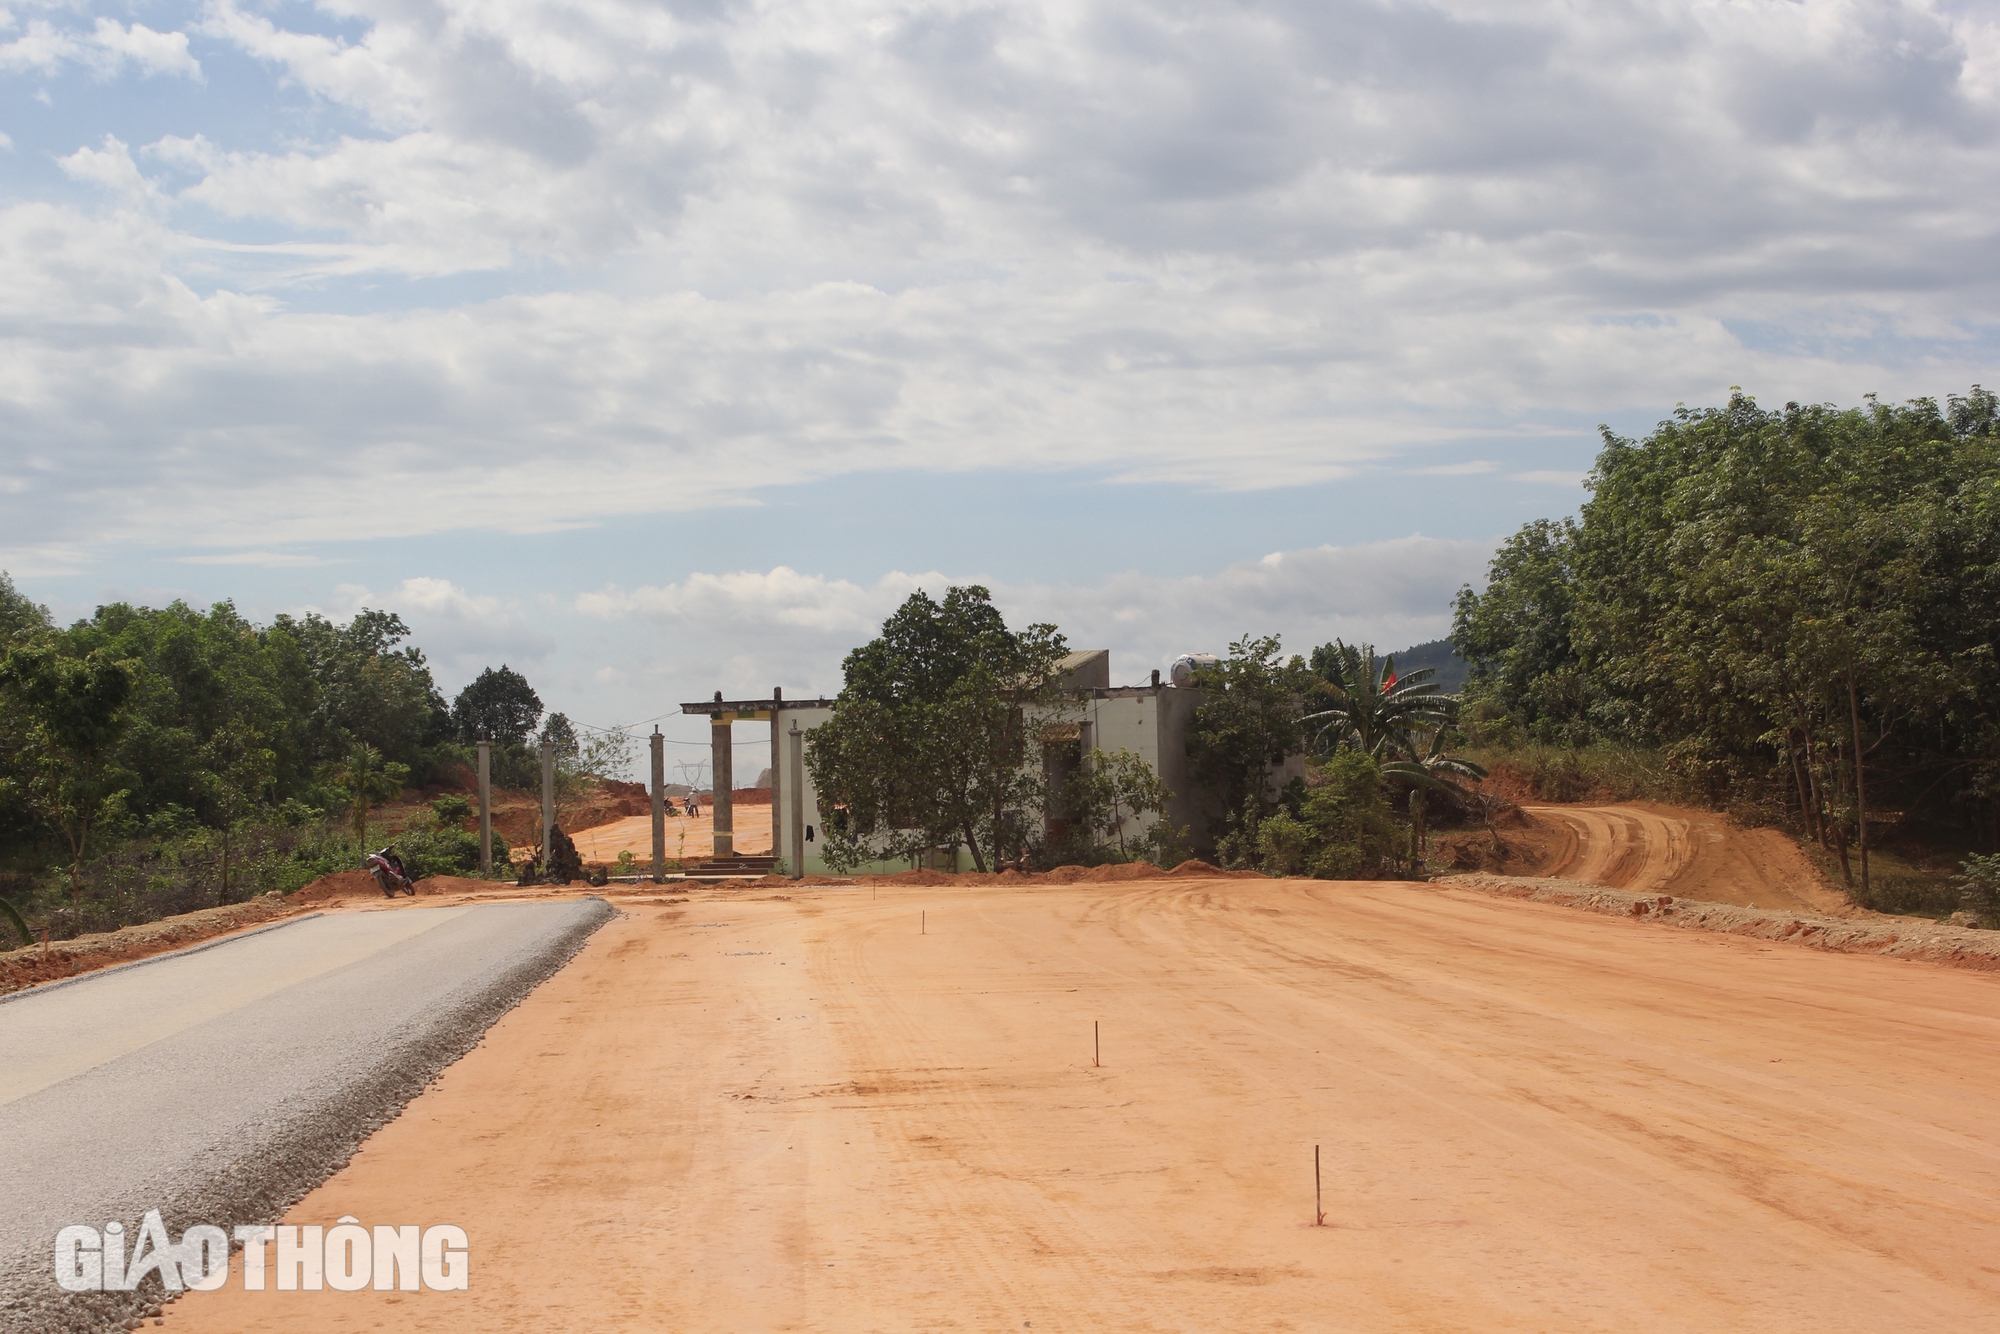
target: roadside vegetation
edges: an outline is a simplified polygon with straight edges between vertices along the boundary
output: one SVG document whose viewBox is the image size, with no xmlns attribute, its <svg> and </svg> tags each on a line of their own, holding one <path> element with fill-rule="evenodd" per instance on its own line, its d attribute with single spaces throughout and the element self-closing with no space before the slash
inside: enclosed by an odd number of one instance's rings
<svg viewBox="0 0 2000 1334">
<path fill-rule="evenodd" d="M 448 706 L 398 616 L 365 609 L 343 625 L 316 615 L 252 624 L 226 602 L 203 612 L 177 602 L 160 610 L 113 603 L 65 629 L 0 573 L 0 903 L 0 937 L 65 938 L 298 887 L 328 872 L 358 868 L 362 848 L 394 837 L 402 854 L 421 873 L 477 874 L 478 836 L 467 832 L 474 738 L 492 729 L 496 786 L 529 787 L 537 781 L 534 729 L 543 707 L 526 681 L 507 667 L 487 670 Z M 566 720 L 553 714 L 560 751 L 559 787 L 573 795 L 593 769 L 616 761 L 617 742 L 577 742 Z M 495 865 L 507 866 L 506 843 L 496 836 Z"/>
<path fill-rule="evenodd" d="M 1976 386 L 1965 396 L 1848 408 L 1792 404 L 1773 412 L 1738 392 L 1723 408 L 1681 409 L 1640 442 L 1605 433 L 1586 503 L 1575 521 L 1529 523 L 1501 547 L 1484 592 L 1460 592 L 1452 639 L 1474 669 L 1459 722 L 1476 753 L 1549 799 L 1634 796 L 1694 802 L 1795 831 L 1865 907 L 1942 914 L 1969 903 L 1976 856 L 2000 849 L 2000 399 Z"/>
<path fill-rule="evenodd" d="M 1430 667 L 1398 673 L 1393 657 L 1378 657 L 1371 646 L 1333 642 L 1285 659 L 1279 637 L 1239 639 L 1217 665 L 1196 675 L 1208 698 L 1198 709 L 1189 745 L 1192 771 L 1217 803 L 1211 830 L 1216 853 L 1223 866 L 1330 879 L 1401 878 L 1425 873 L 1429 828 L 1481 808 L 1476 786 L 1486 771 L 1458 749 L 1457 699 L 1442 692 Z"/>
</svg>

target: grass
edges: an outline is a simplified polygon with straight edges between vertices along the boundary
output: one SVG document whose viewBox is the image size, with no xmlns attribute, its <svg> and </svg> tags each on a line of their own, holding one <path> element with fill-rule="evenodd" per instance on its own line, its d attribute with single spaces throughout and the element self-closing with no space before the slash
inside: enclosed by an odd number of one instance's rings
<svg viewBox="0 0 2000 1334">
<path fill-rule="evenodd" d="M 1490 772 L 1485 788 L 1513 798 L 1555 802 L 1614 802 L 1644 800 L 1685 803 L 1701 799 L 1684 776 L 1657 749 L 1613 743 L 1599 743 L 1579 748 L 1532 742 L 1508 748 L 1489 748 L 1469 753 L 1469 757 Z"/>
</svg>

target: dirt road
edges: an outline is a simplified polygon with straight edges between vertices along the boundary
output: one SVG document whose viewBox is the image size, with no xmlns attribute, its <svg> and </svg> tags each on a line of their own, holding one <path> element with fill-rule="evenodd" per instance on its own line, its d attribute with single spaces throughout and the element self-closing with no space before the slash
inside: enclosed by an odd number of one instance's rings
<svg viewBox="0 0 2000 1334">
<path fill-rule="evenodd" d="M 1513 872 L 1585 881 L 1640 894 L 1663 893 L 1697 900 L 1842 915 L 1856 911 L 1846 896 L 1828 886 L 1793 841 L 1776 829 L 1740 829 L 1718 813 L 1654 803 L 1632 803 L 1602 806 L 1544 805 L 1523 808 L 1533 827 L 1507 835 L 1522 846 L 1516 854 L 1532 863 Z"/>
<path fill-rule="evenodd" d="M 572 837 L 581 858 L 588 864 L 613 864 L 621 851 L 630 851 L 637 860 L 649 867 L 652 854 L 651 820 L 649 814 L 621 818 L 612 822 L 576 832 Z M 713 813 L 706 807 L 701 815 L 690 818 L 683 814 L 665 819 L 665 848 L 668 859 L 708 858 L 713 852 Z M 734 813 L 733 847 L 737 855 L 769 854 L 773 848 L 769 804 L 739 806 Z"/>
<path fill-rule="evenodd" d="M 460 1223 L 472 1236 L 469 1292 L 194 1293 L 169 1308 L 167 1327 L 201 1331 L 916 1330 L 1965 1330 L 2000 1327 L 2000 1066 L 2000 978 L 1918 964 L 1828 954 L 1412 885 L 1167 880 L 1116 886 L 699 892 L 680 905 L 637 899 L 340 1173 L 287 1215 L 290 1222 Z M 1314 1145 L 1323 1146 L 1327 1227 L 1312 1227 Z M 1092 1067 L 1092 1021 L 1102 1022 L 1104 1066 Z"/>
</svg>

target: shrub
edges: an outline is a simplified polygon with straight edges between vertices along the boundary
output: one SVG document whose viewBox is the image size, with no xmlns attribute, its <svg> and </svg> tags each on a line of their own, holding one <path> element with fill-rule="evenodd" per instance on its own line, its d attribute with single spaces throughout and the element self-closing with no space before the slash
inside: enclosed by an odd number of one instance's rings
<svg viewBox="0 0 2000 1334">
<path fill-rule="evenodd" d="M 1960 890 L 1959 907 L 1975 916 L 1988 928 L 2000 928 L 2000 855 L 1974 856 L 1966 858 L 1959 875 L 1952 878 Z"/>
</svg>

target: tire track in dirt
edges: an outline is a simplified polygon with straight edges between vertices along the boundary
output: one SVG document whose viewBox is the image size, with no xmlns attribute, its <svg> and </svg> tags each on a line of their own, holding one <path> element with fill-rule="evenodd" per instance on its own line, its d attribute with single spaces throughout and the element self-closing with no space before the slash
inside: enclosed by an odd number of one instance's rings
<svg viewBox="0 0 2000 1334">
<path fill-rule="evenodd" d="M 1831 915 L 1850 915 L 1856 911 L 1844 894 L 1828 885 L 1797 845 L 1779 830 L 1738 828 L 1721 814 L 1651 802 L 1598 806 L 1544 805 L 1522 807 L 1546 851 L 1531 875 L 1587 882 L 1642 895 L 1657 894 L 1744 906 L 1789 908 Z"/>
</svg>

